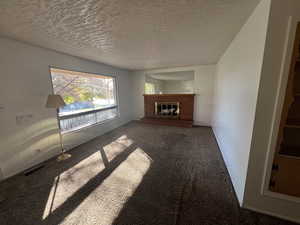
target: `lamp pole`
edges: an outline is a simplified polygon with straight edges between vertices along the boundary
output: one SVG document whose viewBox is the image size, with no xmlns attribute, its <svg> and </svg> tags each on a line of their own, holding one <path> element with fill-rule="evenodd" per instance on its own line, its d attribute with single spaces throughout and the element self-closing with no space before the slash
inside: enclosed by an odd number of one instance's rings
<svg viewBox="0 0 300 225">
<path fill-rule="evenodd" d="M 61 152 L 63 155 L 64 152 L 63 143 L 61 131 L 61 128 L 59 116 L 59 109 L 56 109 L 56 114 L 58 125 L 59 131 L 59 135 L 61 148 Z"/>
<path fill-rule="evenodd" d="M 71 157 L 71 154 L 65 153 L 65 151 L 63 147 L 63 143 L 61 131 L 61 127 L 59 117 L 59 108 L 55 109 L 57 110 L 57 119 L 59 131 L 60 144 L 61 148 L 61 154 L 58 156 L 57 161 L 62 161 L 67 159 Z"/>
<path fill-rule="evenodd" d="M 47 108 L 55 108 L 56 110 L 56 115 L 59 131 L 59 138 L 61 150 L 61 154 L 58 156 L 57 161 L 60 161 L 65 160 L 71 157 L 71 155 L 65 152 L 63 145 L 63 142 L 61 130 L 61 126 L 59 116 L 59 108 L 66 105 L 62 97 L 59 95 L 50 94 L 48 97 L 46 105 Z"/>
</svg>

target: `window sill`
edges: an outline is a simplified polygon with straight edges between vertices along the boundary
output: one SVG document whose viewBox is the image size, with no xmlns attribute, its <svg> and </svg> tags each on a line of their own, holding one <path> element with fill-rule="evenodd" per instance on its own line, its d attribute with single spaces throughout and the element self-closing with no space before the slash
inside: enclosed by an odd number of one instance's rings
<svg viewBox="0 0 300 225">
<path fill-rule="evenodd" d="M 83 115 L 94 113 L 102 111 L 107 111 L 105 110 L 113 109 L 118 107 L 117 105 L 113 105 L 111 106 L 98 109 L 89 110 L 81 112 L 73 113 L 74 114 L 63 115 L 59 115 L 60 120 L 61 119 L 65 119 L 77 117 Z"/>
<path fill-rule="evenodd" d="M 105 124 L 113 121 L 114 120 L 118 119 L 121 117 L 118 115 L 110 119 L 105 120 L 101 122 L 96 123 L 85 126 L 82 126 L 71 130 L 63 131 L 61 133 L 62 135 L 66 135 L 74 133 L 80 132 L 87 129 L 97 126 Z"/>
</svg>

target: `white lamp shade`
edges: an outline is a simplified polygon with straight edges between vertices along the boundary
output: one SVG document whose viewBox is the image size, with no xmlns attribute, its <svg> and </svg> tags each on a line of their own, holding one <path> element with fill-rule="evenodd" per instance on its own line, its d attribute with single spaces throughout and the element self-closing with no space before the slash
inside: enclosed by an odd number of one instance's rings
<svg viewBox="0 0 300 225">
<path fill-rule="evenodd" d="M 49 108 L 55 108 L 57 109 L 66 105 L 63 99 L 60 95 L 49 95 L 47 99 L 46 107 Z"/>
</svg>

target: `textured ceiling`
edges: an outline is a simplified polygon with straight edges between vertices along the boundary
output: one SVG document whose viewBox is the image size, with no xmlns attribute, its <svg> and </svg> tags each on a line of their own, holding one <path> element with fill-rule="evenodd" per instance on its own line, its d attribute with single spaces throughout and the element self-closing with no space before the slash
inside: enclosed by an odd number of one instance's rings
<svg viewBox="0 0 300 225">
<path fill-rule="evenodd" d="M 144 69 L 216 63 L 234 37 L 260 0 L 0 0 L 0 35 L 20 40 L 62 52 L 127 69 Z"/>
</svg>

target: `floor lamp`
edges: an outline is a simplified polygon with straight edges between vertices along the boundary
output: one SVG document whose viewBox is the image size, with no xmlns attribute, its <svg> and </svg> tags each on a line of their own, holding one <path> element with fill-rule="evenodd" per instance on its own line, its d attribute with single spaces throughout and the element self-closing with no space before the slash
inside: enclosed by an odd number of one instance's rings
<svg viewBox="0 0 300 225">
<path fill-rule="evenodd" d="M 61 153 L 59 157 L 57 159 L 58 161 L 62 161 L 67 159 L 71 157 L 71 155 L 67 153 L 65 153 L 63 146 L 61 130 L 60 122 L 59 117 L 59 108 L 65 106 L 65 102 L 64 101 L 60 95 L 54 95 L 52 94 L 48 96 L 46 106 L 48 108 L 54 108 L 56 109 L 56 113 L 59 130 L 60 143 L 61 147 Z"/>
</svg>

